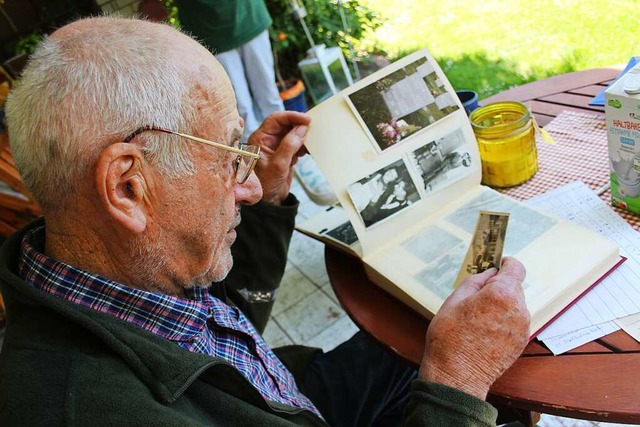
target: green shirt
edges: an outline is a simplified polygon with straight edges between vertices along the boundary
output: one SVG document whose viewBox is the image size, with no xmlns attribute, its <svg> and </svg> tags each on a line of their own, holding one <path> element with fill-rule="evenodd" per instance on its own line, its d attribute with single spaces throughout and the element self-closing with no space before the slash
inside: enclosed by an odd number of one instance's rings
<svg viewBox="0 0 640 427">
<path fill-rule="evenodd" d="M 214 54 L 221 53 L 235 49 L 245 44 L 269 28 L 273 24 L 264 0 L 177 0 L 178 13 L 182 29 L 190 33 L 209 48 Z"/>
</svg>

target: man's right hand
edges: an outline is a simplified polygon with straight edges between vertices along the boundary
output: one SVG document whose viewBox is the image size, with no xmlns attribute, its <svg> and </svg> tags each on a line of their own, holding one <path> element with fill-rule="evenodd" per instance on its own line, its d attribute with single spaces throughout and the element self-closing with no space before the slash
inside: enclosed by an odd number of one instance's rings
<svg viewBox="0 0 640 427">
<path fill-rule="evenodd" d="M 465 279 L 446 301 L 431 322 L 427 334 L 425 351 L 419 373 L 420 378 L 459 389 L 484 400 L 490 387 L 516 360 L 521 354 L 528 342 L 530 321 L 530 315 L 525 304 L 524 292 L 521 285 L 525 276 L 524 266 L 514 258 L 504 257 L 500 271 L 493 268 Z"/>
<path fill-rule="evenodd" d="M 265 119 L 261 125 L 249 138 L 249 144 L 261 146 L 261 155 L 255 170 L 263 188 L 263 201 L 279 206 L 288 196 L 293 177 L 293 168 L 300 156 L 306 154 L 306 149 L 303 145 L 311 119 L 307 114 L 294 111 L 284 111 L 273 113 Z"/>
</svg>

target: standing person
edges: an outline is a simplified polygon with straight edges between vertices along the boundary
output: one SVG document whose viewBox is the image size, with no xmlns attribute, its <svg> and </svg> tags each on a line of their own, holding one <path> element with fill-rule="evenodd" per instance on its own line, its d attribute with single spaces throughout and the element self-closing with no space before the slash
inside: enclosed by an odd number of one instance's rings
<svg viewBox="0 0 640 427">
<path fill-rule="evenodd" d="M 210 49 L 227 72 L 235 92 L 238 110 L 245 123 L 243 138 L 245 141 L 258 127 L 262 120 L 272 113 L 285 109 L 275 82 L 274 60 L 268 30 L 272 22 L 264 0 L 176 0 L 179 18 L 183 29 L 190 33 Z M 308 196 L 316 203 L 322 205 L 330 205 L 337 202 L 337 197 L 316 164 L 310 156 L 304 156 L 296 167 L 296 176 Z"/>
<path fill-rule="evenodd" d="M 246 140 L 259 126 L 262 120 L 272 113 L 285 110 L 275 82 L 274 61 L 268 30 L 272 22 L 264 0 L 177 0 L 178 14 L 183 29 L 190 33 L 211 50 L 226 71 L 234 89 L 239 112 L 245 123 L 243 140 Z"/>
<path fill-rule="evenodd" d="M 272 22 L 264 0 L 175 0 L 182 28 L 197 38 L 214 54 L 227 73 L 234 88 L 238 110 L 245 123 L 243 141 L 258 128 L 262 120 L 272 113 L 285 109 L 275 82 L 274 60 L 268 30 Z M 308 196 L 316 203 L 322 205 L 329 205 L 337 202 L 337 197 L 316 164 L 310 156 L 304 156 L 296 167 L 296 176 Z"/>
</svg>

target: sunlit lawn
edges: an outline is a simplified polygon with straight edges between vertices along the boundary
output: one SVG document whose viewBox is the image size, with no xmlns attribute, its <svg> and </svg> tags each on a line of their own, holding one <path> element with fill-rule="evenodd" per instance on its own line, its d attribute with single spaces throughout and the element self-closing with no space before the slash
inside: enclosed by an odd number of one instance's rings
<svg viewBox="0 0 640 427">
<path fill-rule="evenodd" d="M 452 0 L 361 0 L 361 3 L 379 12 L 387 21 L 373 36 L 367 38 L 366 48 L 370 51 L 380 49 L 389 54 L 392 59 L 422 48 L 427 48 L 435 56 L 456 89 L 475 89 L 483 98 L 516 85 L 554 75 L 579 70 L 627 63 L 631 56 L 640 55 L 640 23 L 637 13 L 640 0 L 492 0 L 474 1 Z"/>
</svg>

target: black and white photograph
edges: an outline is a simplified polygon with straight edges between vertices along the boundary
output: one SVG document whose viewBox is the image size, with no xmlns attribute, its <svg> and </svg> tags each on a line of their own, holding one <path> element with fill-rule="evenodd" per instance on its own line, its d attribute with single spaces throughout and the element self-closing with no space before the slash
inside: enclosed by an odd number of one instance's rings
<svg viewBox="0 0 640 427">
<path fill-rule="evenodd" d="M 491 191 L 485 191 L 458 209 L 446 218 L 451 223 L 468 233 L 473 234 L 476 226 L 479 210 L 510 212 L 509 223 L 509 232 L 512 237 L 506 241 L 504 250 L 506 254 L 515 255 L 557 224 L 557 219 L 540 213 L 536 210 L 507 198 L 501 197 L 498 193 Z"/>
<path fill-rule="evenodd" d="M 350 246 L 359 240 L 351 222 L 346 222 L 333 229 L 326 232 L 325 234 L 345 244 Z"/>
<path fill-rule="evenodd" d="M 371 174 L 352 184 L 348 188 L 348 192 L 366 228 L 392 216 L 396 213 L 403 210 L 420 199 L 417 187 L 413 182 L 404 163 L 401 159 Z"/>
<path fill-rule="evenodd" d="M 471 274 L 475 274 L 483 272 L 490 268 L 500 268 L 509 216 L 509 213 L 503 212 L 489 212 L 481 211 L 478 220 L 476 228 L 471 243 L 471 247 L 470 256 L 465 260 L 467 273 Z"/>
<path fill-rule="evenodd" d="M 442 81 L 426 58 L 420 58 L 412 63 L 347 96 L 354 111 L 375 145 L 382 151 L 401 142 L 416 133 L 429 126 L 458 109 L 456 102 L 451 93 L 447 92 Z"/>
<path fill-rule="evenodd" d="M 457 275 L 461 265 L 464 260 L 465 252 L 464 244 L 459 244 L 452 249 L 441 256 L 433 260 L 422 270 L 416 275 L 416 279 L 425 285 L 428 289 L 439 297 L 444 300 L 450 295 L 453 290 Z"/>
<path fill-rule="evenodd" d="M 472 161 L 470 153 L 464 149 L 465 142 L 463 136 L 462 131 L 458 129 L 450 134 L 435 141 L 430 142 L 412 152 L 412 160 L 422 179 L 422 189 L 426 192 L 430 192 L 442 187 L 455 180 L 472 172 L 470 168 Z"/>
<path fill-rule="evenodd" d="M 463 244 L 463 240 L 449 231 L 441 227 L 435 225 L 426 228 L 402 244 L 403 248 L 424 263 L 427 264 L 431 263 L 445 252 L 448 252 L 457 246 Z M 454 269 L 458 271 L 460 264 Z"/>
</svg>

